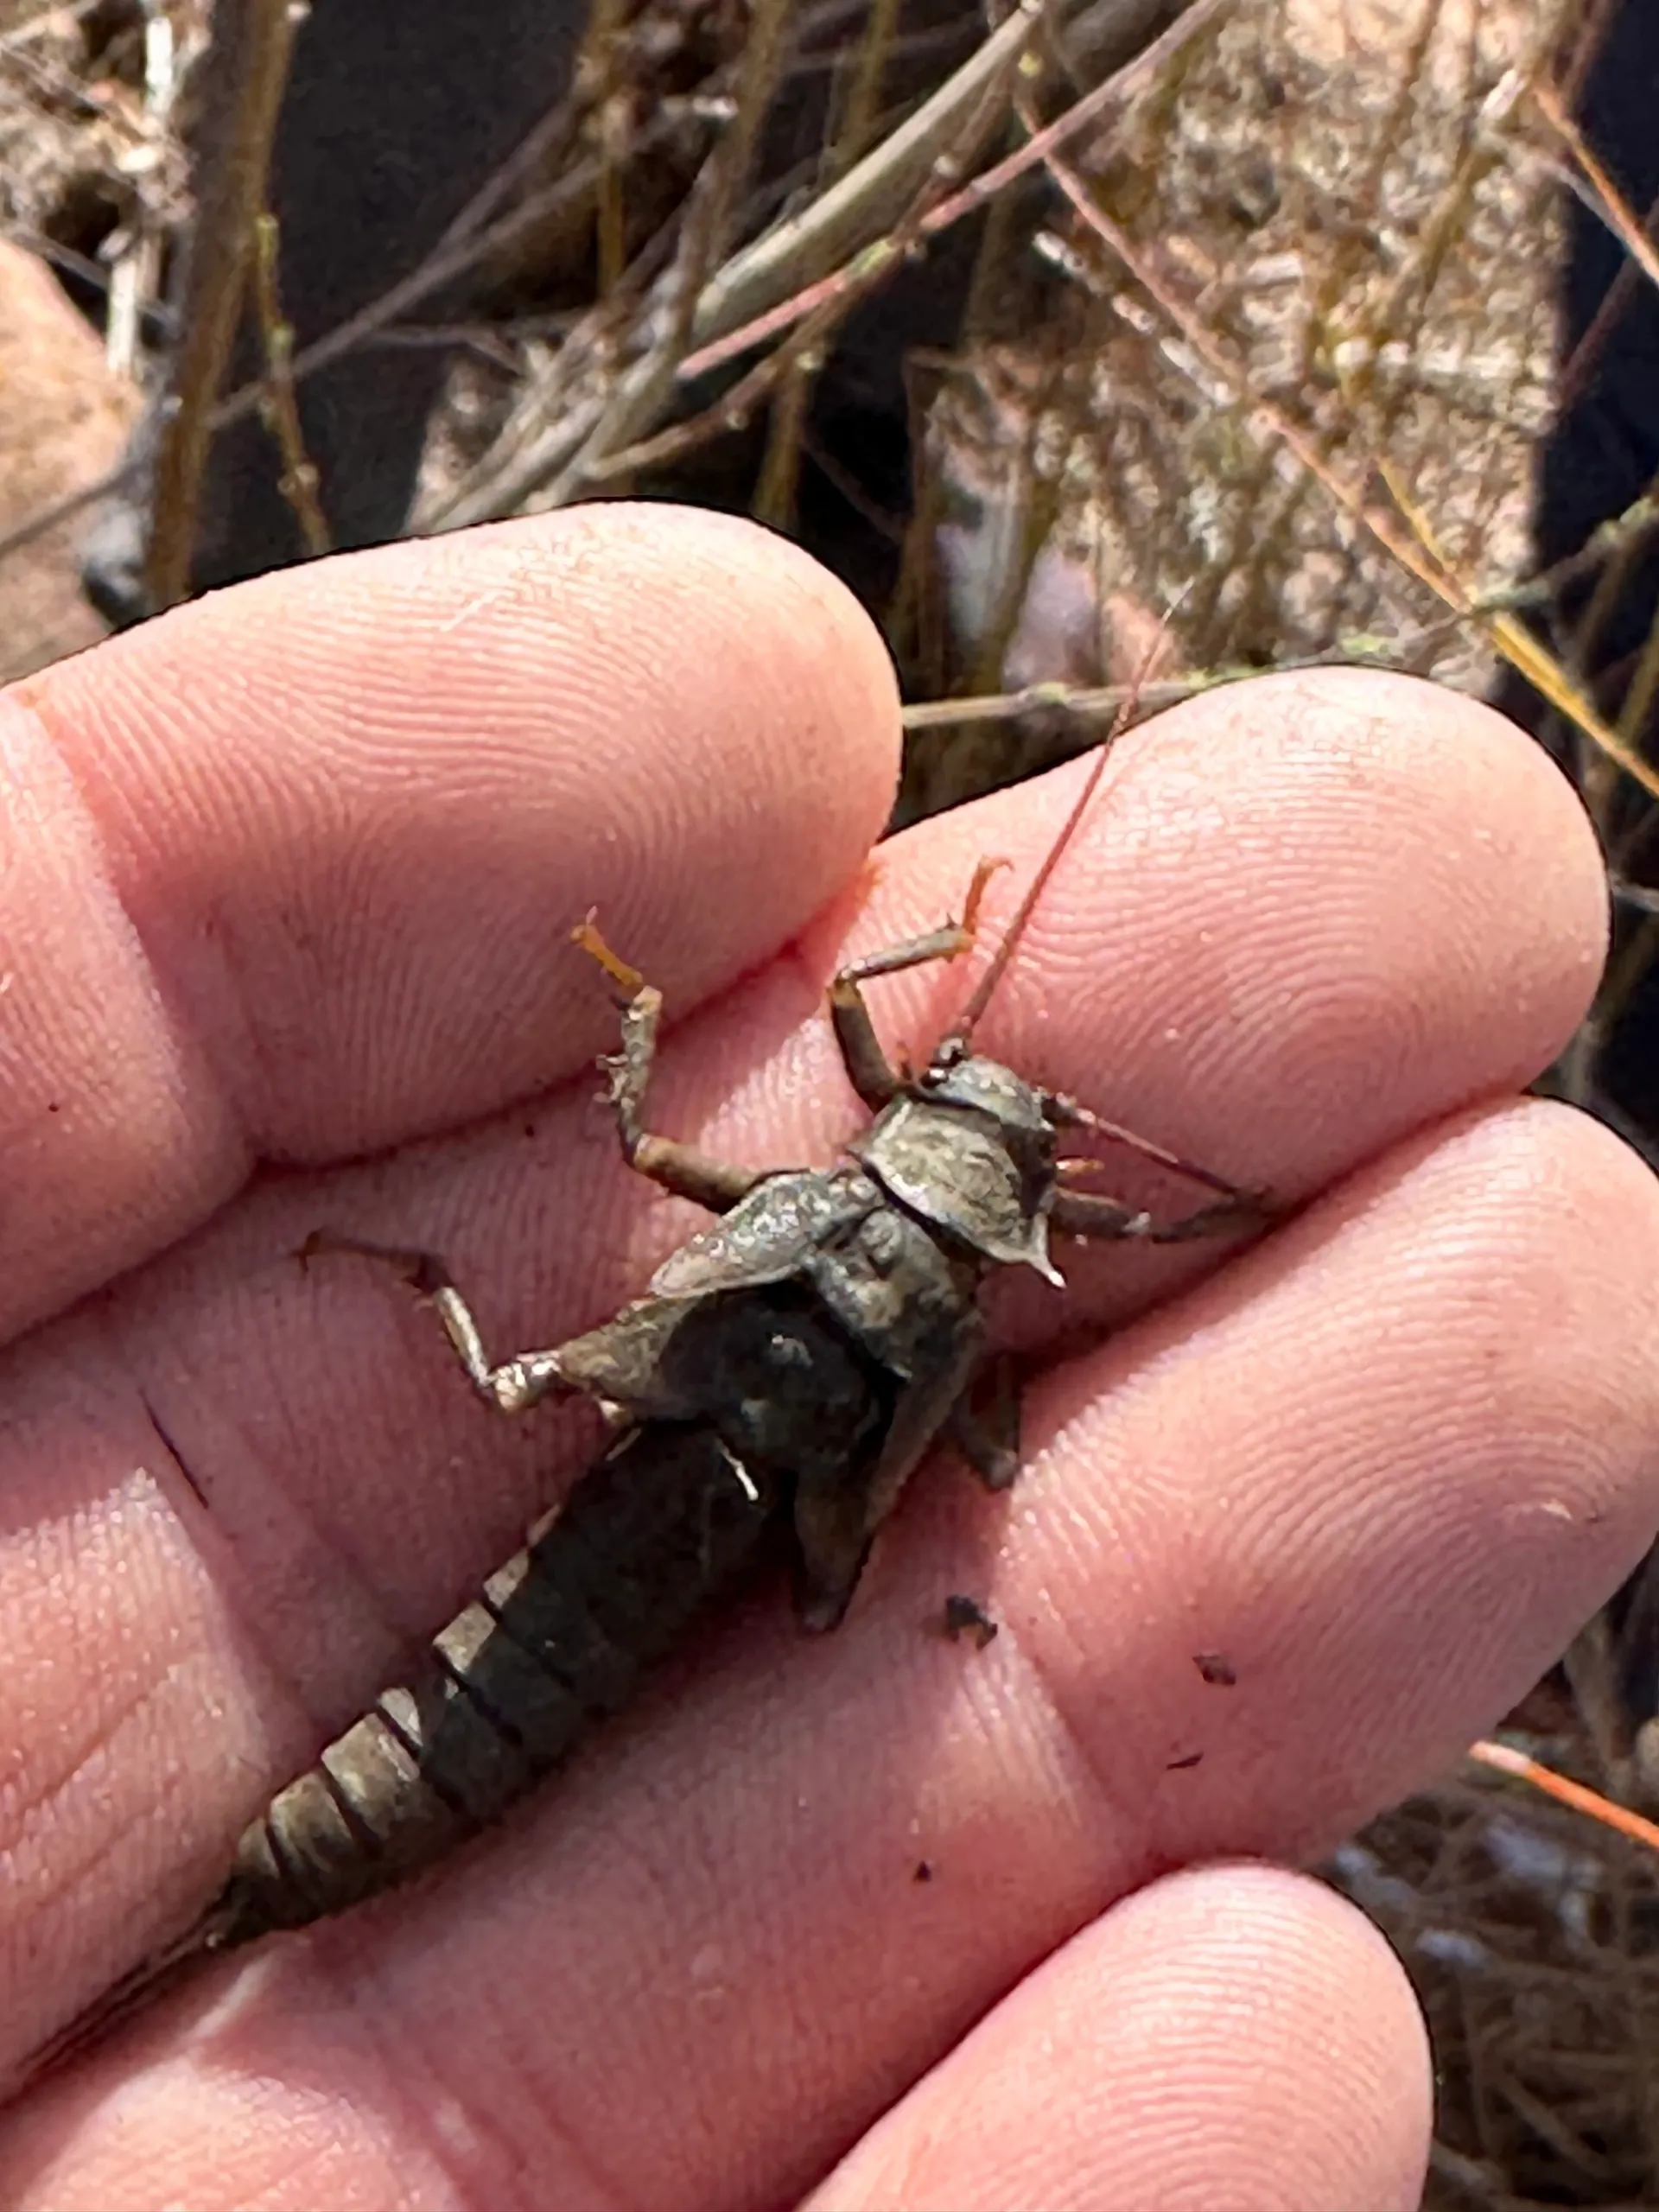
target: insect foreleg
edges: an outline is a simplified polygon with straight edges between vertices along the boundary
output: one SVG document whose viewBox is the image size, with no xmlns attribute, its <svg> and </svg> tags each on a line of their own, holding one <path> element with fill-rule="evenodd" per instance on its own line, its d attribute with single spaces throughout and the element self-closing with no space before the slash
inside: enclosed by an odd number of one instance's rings
<svg viewBox="0 0 1659 2212">
<path fill-rule="evenodd" d="M 1046 1116 L 1055 1128 L 1083 1129 L 1135 1152 L 1141 1157 L 1212 1190 L 1231 1202 L 1248 1201 L 1259 1218 L 1266 1219 L 1274 1209 L 1264 1193 L 1251 1192 L 1197 1162 L 1145 1138 L 1126 1126 L 1106 1119 L 1065 1093 L 1045 1093 L 1043 1102 Z M 1063 1163 L 1062 1173 L 1070 1164 Z"/>
<path fill-rule="evenodd" d="M 828 995 L 830 1016 L 848 1075 L 858 1096 L 874 1112 L 879 1112 L 898 1092 L 901 1083 L 882 1051 L 860 987 L 864 982 L 938 960 L 953 961 L 970 950 L 976 940 L 979 907 L 990 876 L 1007 861 L 991 857 L 978 861 L 968 891 L 961 922 L 949 921 L 935 931 L 865 956 L 847 964 L 834 976 Z"/>
<path fill-rule="evenodd" d="M 1173 1244 L 1260 1228 L 1269 1217 L 1269 1211 L 1256 1195 L 1242 1191 L 1169 1221 L 1158 1221 L 1149 1213 L 1100 1194 L 1061 1190 L 1054 1198 L 1050 1219 L 1053 1230 L 1083 1238 Z"/>
<path fill-rule="evenodd" d="M 760 1178 L 756 1173 L 720 1161 L 677 1141 L 647 1131 L 642 1120 L 662 1007 L 662 994 L 610 948 L 590 916 L 571 932 L 573 940 L 600 964 L 615 988 L 620 1007 L 622 1050 L 601 1060 L 625 1159 L 632 1168 L 665 1189 L 717 1214 L 728 1211 L 749 1192 Z"/>
<path fill-rule="evenodd" d="M 299 1250 L 302 1262 L 322 1252 L 364 1256 L 393 1267 L 435 1308 L 456 1355 L 480 1395 L 505 1414 L 524 1412 L 554 1394 L 574 1391 L 580 1386 L 569 1382 L 560 1370 L 556 1350 L 526 1351 L 500 1363 L 491 1363 L 476 1320 L 438 1255 L 413 1248 L 390 1247 L 326 1232 L 314 1232 Z"/>
</svg>

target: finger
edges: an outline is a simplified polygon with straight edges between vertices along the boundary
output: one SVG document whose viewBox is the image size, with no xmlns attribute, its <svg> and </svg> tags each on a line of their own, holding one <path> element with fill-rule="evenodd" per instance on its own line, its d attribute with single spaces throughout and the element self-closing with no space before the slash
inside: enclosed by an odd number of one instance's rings
<svg viewBox="0 0 1659 2212">
<path fill-rule="evenodd" d="M 257 1157 L 320 1160 L 359 1153 L 529 1094 L 583 1064 L 603 1035 L 604 999 L 566 937 L 590 904 L 633 956 L 651 961 L 684 1007 L 767 956 L 857 870 L 891 801 L 897 730 L 891 674 L 876 635 L 842 588 L 777 537 L 713 515 L 607 505 L 315 563 L 208 598 L 18 686 L 0 701 L 9 779 L 0 988 L 0 1147 L 29 1170 L 8 1179 L 0 1332 L 16 1328 L 180 1235 L 235 1190 Z"/>
<path fill-rule="evenodd" d="M 1320 1885 L 1257 1865 L 1198 1869 L 1153 1884 L 1091 1925 L 1014 1991 L 855 2150 L 810 2202 L 810 2212 L 945 2204 L 960 2212 L 1028 2205 L 1060 2212 L 1109 2205 L 1118 2212 L 1197 2207 L 1214 2212 L 1417 2212 L 1427 2164 L 1433 2089 L 1423 2023 L 1404 1974 L 1382 1940 L 1358 1913 Z"/>
<path fill-rule="evenodd" d="M 437 1247 L 454 1265 L 498 1350 L 554 1339 L 616 1308 L 684 1218 L 621 1171 L 582 1084 L 548 1109 L 321 1182 L 278 1185 L 87 1319 L 27 1348 L 10 1381 L 8 1667 L 20 1783 L 12 1815 L 30 1840 L 12 1855 L 14 1923 L 65 1965 L 67 1983 L 25 1976 L 42 2026 L 130 1964 L 210 1888 L 229 1842 L 264 1793 L 304 1763 L 515 1543 L 595 1442 L 591 1425 L 562 1414 L 505 1424 L 471 1399 L 428 1315 L 362 1262 L 331 1262 L 302 1276 L 288 1255 L 318 1225 Z M 1421 685 L 1268 685 L 1262 728 L 1227 717 L 1171 720 L 1166 746 L 1146 741 L 1105 812 L 1053 879 L 1056 906 L 1091 912 L 1097 943 L 1128 948 L 1147 998 L 1179 1005 L 1199 1078 L 1189 1100 L 1161 1028 L 1111 991 L 1115 962 L 1071 955 L 1058 988 L 1044 964 L 1071 940 L 1051 919 L 1007 978 L 1007 1050 L 1029 1041 L 1035 1073 L 1118 1110 L 1133 1090 L 1149 1126 L 1250 1180 L 1281 1184 L 1365 1157 L 1400 1129 L 1510 1081 L 1553 1050 L 1581 1002 L 1601 922 L 1593 847 L 1560 778 L 1508 726 Z M 756 1162 L 828 1158 L 855 1118 L 819 1011 L 827 947 L 807 967 L 786 958 L 671 1039 L 659 1090 L 664 1125 Z M 936 919 L 982 849 L 1009 851 L 1027 869 L 1065 811 L 1072 779 L 1065 775 L 918 832 L 881 858 L 881 910 L 853 918 L 861 947 Z M 1151 868 L 1175 842 L 1170 899 L 1142 904 L 1117 842 Z M 1470 804 L 1478 783 L 1491 833 L 1442 858 Z M 1249 1019 L 1256 1058 L 1233 1057 L 1231 1014 Z M 164 1796 L 153 1787 L 158 1744 L 176 1781 Z M 60 1530 L 82 1531 L 66 1575 Z M 1377 1057 L 1376 1035 L 1412 1039 Z M 1117 1310 L 1109 1280 L 1093 1310 Z"/>
<path fill-rule="evenodd" d="M 764 1607 L 714 1640 L 704 1665 L 653 1699 L 524 1821 L 452 1863 L 443 1880 L 270 1951 L 226 1999 L 222 1980 L 142 2029 L 0 2142 L 0 2171 L 33 2177 L 21 2205 L 91 2202 L 118 2148 L 137 2207 L 237 2144 L 236 2190 L 296 2208 L 324 2151 L 361 2171 L 365 2202 L 418 2202 L 445 2177 L 466 2206 L 496 2203 L 526 2161 L 570 2203 L 778 2202 L 819 2177 L 1010 1987 L 1113 1901 L 1185 1859 L 1321 1849 L 1492 1720 L 1652 1535 L 1658 1426 L 1651 1179 L 1604 1131 L 1566 1109 L 1528 1105 L 1490 1111 L 1332 1195 L 1286 1239 L 1051 1379 L 1031 1408 L 1031 1470 L 1010 1510 L 940 1483 L 918 1499 L 839 1637 L 804 1646 Z M 975 1590 L 1001 1625 L 986 1649 L 945 1644 L 926 1627 L 949 1588 Z M 1377 1370 L 1387 1344 L 1386 1395 L 1363 1422 L 1355 1393 Z M 238 2200 L 222 2179 L 192 2196 L 206 2211 Z M 1225 1655 L 1232 1679 L 1205 1679 L 1203 1652 Z M 99 2093 L 142 2061 L 113 2104 Z"/>
</svg>

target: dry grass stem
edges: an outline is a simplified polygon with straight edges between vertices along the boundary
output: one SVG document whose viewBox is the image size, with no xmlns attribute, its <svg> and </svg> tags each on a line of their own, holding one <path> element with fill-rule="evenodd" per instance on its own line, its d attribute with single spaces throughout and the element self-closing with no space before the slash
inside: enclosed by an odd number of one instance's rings
<svg viewBox="0 0 1659 2212">
<path fill-rule="evenodd" d="M 282 315 L 278 289 L 279 229 L 276 218 L 265 211 L 257 218 L 254 230 L 253 300 L 266 361 L 264 416 L 282 454 L 283 467 L 280 486 L 297 519 L 307 555 L 315 558 L 331 550 L 330 534 L 318 495 L 318 472 L 307 455 L 292 373 L 293 331 Z"/>
<path fill-rule="evenodd" d="M 188 596 L 198 505 L 218 397 L 241 313 L 255 222 L 264 204 L 270 149 L 287 73 L 293 34 L 289 0 L 217 0 L 213 35 L 232 56 L 235 92 L 225 120 L 223 137 L 200 176 L 180 339 L 173 364 L 169 405 L 158 441 L 145 577 L 150 602 L 160 610 Z"/>
</svg>

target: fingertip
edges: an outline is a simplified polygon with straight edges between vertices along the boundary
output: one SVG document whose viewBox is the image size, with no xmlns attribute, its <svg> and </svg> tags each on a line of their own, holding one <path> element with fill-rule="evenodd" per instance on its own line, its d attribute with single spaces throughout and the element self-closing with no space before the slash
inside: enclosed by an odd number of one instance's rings
<svg viewBox="0 0 1659 2212">
<path fill-rule="evenodd" d="M 496 870 L 541 836 L 542 904 L 560 858 L 550 817 L 617 855 L 591 868 L 613 918 L 653 933 L 660 964 L 741 971 L 844 883 L 884 826 L 896 787 L 901 741 L 895 676 L 879 633 L 848 589 L 790 542 L 741 518 L 662 505 L 602 503 L 426 540 L 410 540 L 274 572 L 181 607 L 33 680 L 13 695 L 45 721 L 92 804 L 119 882 L 139 919 L 229 922 L 208 903 L 251 906 L 283 862 L 315 907 L 341 902 L 346 873 L 398 808 L 430 813 L 419 877 L 387 887 L 404 901 L 443 899 L 434 862 L 467 875 L 470 837 L 493 839 Z M 416 855 L 401 849 L 389 857 L 409 872 Z"/>
<path fill-rule="evenodd" d="M 1593 823 L 1580 793 L 1559 762 L 1527 731 L 1483 699 L 1419 677 L 1393 671 L 1334 668 L 1264 675 L 1249 684 L 1196 699 L 1173 712 L 1193 717 L 1194 736 L 1203 742 L 1211 715 L 1230 708 L 1242 721 L 1241 735 L 1281 720 L 1294 751 L 1316 757 L 1333 750 L 1362 772 L 1369 765 L 1392 821 L 1384 823 L 1403 863 L 1391 880 L 1402 901 L 1414 893 L 1405 845 L 1411 839 L 1470 871 L 1485 897 L 1507 888 L 1503 936 L 1516 968 L 1536 974 L 1541 955 L 1558 973 L 1569 1001 L 1557 1020 L 1570 1030 L 1586 1012 L 1606 953 L 1611 915 L 1605 867 Z"/>
<path fill-rule="evenodd" d="M 0 1329 L 35 1318 L 181 1235 L 223 1201 L 250 1160 L 318 1161 L 374 1151 L 531 1097 L 579 1070 L 606 1039 L 608 1009 L 565 938 L 571 920 L 597 905 L 615 942 L 663 988 L 675 1020 L 779 950 L 858 871 L 892 804 L 900 746 L 896 683 L 880 638 L 848 590 L 786 541 L 738 519 L 664 506 L 603 505 L 307 563 L 210 595 L 33 678 L 7 696 L 17 837 L 35 834 L 28 793 L 56 779 L 79 843 L 57 868 L 13 869 L 0 1054 L 28 1065 L 27 1087 L 0 1085 L 0 1151 L 39 1153 L 47 1170 L 10 1200 L 6 1230 L 16 1297 L 0 1300 Z M 50 887 L 67 870 L 75 881 L 73 907 Z M 68 1010 L 47 1036 L 38 1008 Z"/>
<path fill-rule="evenodd" d="M 1592 1000 L 1606 952 L 1609 897 L 1595 836 L 1575 792 L 1535 741 L 1487 706 L 1423 681 L 1363 671 L 1326 670 L 1257 677 L 1193 697 L 1121 739 L 1100 793 L 1047 888 L 978 1036 L 985 1049 L 1211 1167 L 1300 1195 L 1440 1115 L 1532 1082 L 1566 1046 Z M 892 842 L 855 949 L 906 935 L 954 909 L 979 853 L 1008 851 L 1027 880 L 1050 848 L 1086 769 L 1077 764 L 918 826 Z M 882 1004 L 925 1033 L 957 985 L 925 972 L 889 984 Z M 988 900 L 992 941 L 1018 892 L 999 880 Z"/>
<path fill-rule="evenodd" d="M 991 2208 L 1018 2202 L 1065 2212 L 1105 2204 L 1156 2208 L 1169 2212 L 1416 2212 L 1432 2116 L 1432 2075 L 1423 2019 L 1402 1970 L 1382 1938 L 1357 1911 L 1318 1882 L 1266 1865 L 1235 1864 L 1185 1870 L 1127 1897 L 1029 1976 L 852 2153 L 812 2202 L 813 2212 L 841 2212 L 899 2202 Z"/>
</svg>

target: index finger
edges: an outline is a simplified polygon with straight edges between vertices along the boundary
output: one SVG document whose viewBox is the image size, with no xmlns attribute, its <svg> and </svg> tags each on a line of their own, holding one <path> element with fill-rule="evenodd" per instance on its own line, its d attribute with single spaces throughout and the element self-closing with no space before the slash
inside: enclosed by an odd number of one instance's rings
<svg viewBox="0 0 1659 2212">
<path fill-rule="evenodd" d="M 211 597 L 34 678 L 0 697 L 0 1154 L 8 1155 L 0 1335 L 10 1333 L 175 1239 L 223 1203 L 260 1159 L 316 1161 L 364 1152 L 490 1110 L 567 1075 L 602 1042 L 604 1013 L 582 964 L 563 957 L 569 924 L 594 903 L 687 1008 L 773 951 L 855 873 L 890 807 L 899 747 L 896 693 L 881 643 L 848 593 L 785 542 L 716 515 L 610 505 L 318 563 Z"/>
</svg>

